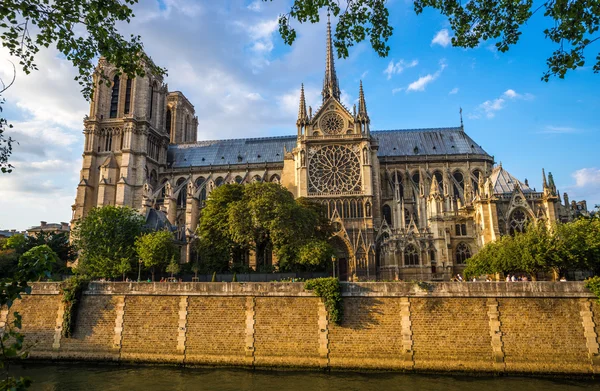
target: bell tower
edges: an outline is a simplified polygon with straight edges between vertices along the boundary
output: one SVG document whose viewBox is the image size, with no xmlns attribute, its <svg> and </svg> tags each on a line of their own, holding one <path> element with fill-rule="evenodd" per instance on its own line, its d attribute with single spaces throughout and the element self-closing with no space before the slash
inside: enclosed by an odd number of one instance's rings
<svg viewBox="0 0 600 391">
<path fill-rule="evenodd" d="M 90 107 L 90 114 L 84 118 L 84 133 L 85 137 L 82 167 L 73 212 L 73 221 L 83 218 L 91 208 L 105 205 L 128 206 L 137 209 L 141 207 L 144 183 L 151 188 L 158 186 L 158 174 L 166 169 L 167 149 L 169 138 L 165 126 L 168 89 L 161 76 L 151 74 L 148 69 L 144 77 L 129 78 L 101 57 L 94 76 L 95 91 Z"/>
</svg>

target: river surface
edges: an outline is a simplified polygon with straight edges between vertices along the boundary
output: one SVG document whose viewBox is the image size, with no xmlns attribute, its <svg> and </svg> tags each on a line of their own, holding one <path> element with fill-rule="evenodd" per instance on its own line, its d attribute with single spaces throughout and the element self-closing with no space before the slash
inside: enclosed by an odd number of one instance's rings
<svg viewBox="0 0 600 391">
<path fill-rule="evenodd" d="M 59 365 L 29 364 L 23 367 L 12 367 L 14 374 L 29 377 L 34 381 L 31 391 L 158 391 L 168 390 L 183 391 L 194 390 L 229 391 L 388 391 L 396 390 L 409 391 L 441 390 L 448 391 L 505 391 L 532 390 L 555 391 L 600 390 L 600 380 L 520 377 L 459 376 L 424 374 L 369 373 L 335 372 L 330 373 L 285 371 L 259 371 L 224 369 L 208 369 L 140 366 L 79 365 L 67 364 Z"/>
</svg>

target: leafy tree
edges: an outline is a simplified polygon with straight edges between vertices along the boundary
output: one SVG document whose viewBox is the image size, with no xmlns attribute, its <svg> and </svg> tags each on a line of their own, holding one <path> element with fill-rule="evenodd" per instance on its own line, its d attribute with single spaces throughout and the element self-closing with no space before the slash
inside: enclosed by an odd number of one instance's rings
<svg viewBox="0 0 600 391">
<path fill-rule="evenodd" d="M 202 210 L 199 225 L 197 231 L 199 237 L 197 249 L 207 270 L 221 272 L 227 270 L 229 261 L 232 258 L 237 261 L 241 252 L 240 246 L 234 242 L 229 230 L 229 208 L 231 204 L 242 199 L 243 191 L 243 186 L 236 184 L 229 184 L 218 187 L 212 191 Z"/>
<path fill-rule="evenodd" d="M 44 244 L 39 246 L 34 247 L 23 254 L 19 259 L 19 268 L 29 264 L 43 263 L 43 264 L 48 266 L 51 271 L 60 260 L 56 254 L 49 246 Z"/>
<path fill-rule="evenodd" d="M 324 241 L 329 237 L 331 230 L 329 224 L 320 207 L 304 199 L 296 200 L 288 190 L 276 183 L 257 183 L 242 186 L 235 184 L 221 186 L 212 192 L 202 213 L 198 233 L 201 245 L 199 252 L 205 260 L 218 255 L 218 262 L 213 265 L 217 271 L 226 270 L 229 259 L 233 259 L 234 271 L 243 272 L 238 260 L 247 250 L 254 250 L 257 258 L 257 270 L 266 272 L 273 271 L 273 267 L 267 263 L 268 252 L 272 251 L 279 260 L 279 268 L 285 270 L 310 269 L 316 267 L 314 259 L 308 262 L 308 255 L 303 258 L 304 264 L 298 263 L 299 250 L 309 242 Z M 315 248 L 326 249 L 327 243 L 314 244 Z"/>
<path fill-rule="evenodd" d="M 5 277 L 0 279 L 0 307 L 7 309 L 9 311 L 16 300 L 20 299 L 22 294 L 30 294 L 31 288 L 28 284 L 29 281 L 39 280 L 43 276 L 49 277 L 53 260 L 51 256 L 29 256 L 20 258 L 19 266 L 10 277 Z M 25 390 L 32 382 L 26 378 L 15 378 L 9 375 L 9 363 L 15 359 L 27 357 L 27 353 L 24 349 L 24 336 L 18 331 L 21 327 L 21 316 L 16 310 L 13 314 L 13 321 L 7 324 L 0 338 L 0 369 L 5 373 L 1 381 L 0 379 L 0 390 Z M 43 251 L 48 254 L 47 250 Z"/>
<path fill-rule="evenodd" d="M 591 270 L 597 275 L 600 271 L 600 220 L 588 219 L 580 219 L 573 222 L 555 225 L 549 230 L 544 223 L 530 224 L 524 233 L 518 233 L 514 236 L 504 236 L 498 241 L 486 244 L 477 254 L 467 261 L 466 275 L 490 274 L 500 272 L 504 273 L 525 272 L 535 278 L 537 272 L 553 271 L 556 279 L 568 270 Z"/>
<path fill-rule="evenodd" d="M 126 274 L 130 272 L 132 270 L 132 266 L 130 260 L 126 258 L 122 258 L 117 266 L 117 271 L 122 274 L 122 280 L 125 281 L 126 279 Z"/>
<path fill-rule="evenodd" d="M 30 248 L 45 244 L 49 246 L 57 255 L 61 261 L 65 263 L 74 261 L 77 257 L 77 253 L 75 249 L 71 244 L 69 240 L 69 234 L 65 232 L 40 232 L 35 235 L 29 235 L 27 238 L 26 248 Z"/>
<path fill-rule="evenodd" d="M 132 35 L 127 40 L 118 32 L 116 25 L 121 22 L 129 23 L 134 16 L 131 6 L 138 0 L 82 0 L 60 1 L 18 0 L 3 0 L 0 6 L 0 35 L 2 46 L 7 48 L 10 54 L 18 59 L 20 66 L 26 74 L 38 69 L 34 59 L 41 49 L 54 46 L 79 70 L 75 79 L 81 85 L 84 98 L 89 99 L 93 92 L 93 78 L 96 58 L 102 56 L 130 77 L 142 76 L 148 71 L 155 74 L 165 74 L 165 70 L 156 66 L 144 52 L 141 37 Z M 10 172 L 12 167 L 8 162 L 14 140 L 5 137 L 4 130 L 11 127 L 4 118 L 0 118 L 0 169 L 1 173 Z M 2 81 L 0 91 L 0 106 L 3 102 L 1 95 L 9 86 Z M 107 75 L 100 74 L 101 80 L 107 80 Z"/>
<path fill-rule="evenodd" d="M 175 260 L 175 257 L 172 257 L 171 260 L 166 269 L 166 273 L 167 272 L 171 274 L 171 278 L 173 278 L 174 274 L 178 274 L 180 271 L 180 267 L 179 263 Z"/>
<path fill-rule="evenodd" d="M 562 276 L 567 269 L 592 270 L 595 275 L 600 275 L 600 218 L 581 218 L 573 222 L 558 225 L 556 231 L 558 242 L 557 249 L 555 255 L 555 267 Z"/>
<path fill-rule="evenodd" d="M 543 30 L 545 37 L 555 44 L 556 48 L 547 61 L 548 70 L 542 75 L 542 80 L 547 81 L 553 76 L 563 78 L 568 71 L 584 66 L 586 49 L 600 38 L 598 31 L 600 27 L 600 0 L 550 0 L 534 4 L 532 0 L 522 1 L 494 1 L 476 0 L 464 2 L 457 0 L 414 0 L 414 9 L 417 14 L 422 14 L 427 7 L 439 10 L 441 14 L 447 17 L 453 33 L 452 46 L 472 49 L 487 41 L 493 41 L 498 51 L 505 52 L 513 45 L 517 43 L 522 33 L 521 28 L 527 24 L 535 13 L 542 12 L 549 27 Z M 289 12 L 279 16 L 279 31 L 285 43 L 291 45 L 296 37 L 296 32 L 292 25 L 292 21 L 316 23 L 320 21 L 319 11 L 327 10 L 338 18 L 334 43 L 339 57 L 348 57 L 348 48 L 368 37 L 373 48 L 382 58 L 388 55 L 390 47 L 386 44 L 394 29 L 389 24 L 389 13 L 385 0 L 294 0 Z M 600 54 L 598 54 L 593 68 L 596 73 L 600 72 Z"/>
<path fill-rule="evenodd" d="M 86 274 L 91 277 L 115 278 L 123 275 L 118 265 L 126 258 L 131 264 L 138 260 L 134 245 L 136 238 L 143 233 L 144 219 L 136 210 L 126 207 L 105 206 L 100 208 L 93 208 L 86 217 L 77 222 L 73 229 L 72 234 L 75 246 L 81 251 L 77 267 L 77 273 Z"/>
<path fill-rule="evenodd" d="M 19 255 L 23 253 L 27 250 L 27 238 L 22 234 L 16 234 L 7 238 L 4 244 L 4 249 L 12 249 L 16 251 Z"/>
<path fill-rule="evenodd" d="M 174 259 L 177 249 L 173 241 L 174 239 L 171 232 L 165 230 L 161 231 L 151 232 L 139 237 L 135 242 L 135 249 L 140 260 L 146 268 L 150 268 L 152 276 L 152 281 L 154 281 L 155 272 L 156 268 L 162 269 L 168 265 L 170 260 L 174 263 Z"/>
<path fill-rule="evenodd" d="M 335 253 L 333 248 L 327 241 L 321 240 L 312 240 L 300 247 L 298 254 L 298 264 L 302 266 L 307 270 L 321 270 L 326 269 L 327 265 L 331 262 L 331 258 Z"/>
</svg>

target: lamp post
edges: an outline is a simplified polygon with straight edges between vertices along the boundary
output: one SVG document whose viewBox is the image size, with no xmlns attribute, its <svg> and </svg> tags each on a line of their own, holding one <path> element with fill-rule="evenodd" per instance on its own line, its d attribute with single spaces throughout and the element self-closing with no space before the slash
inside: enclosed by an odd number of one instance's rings
<svg viewBox="0 0 600 391">
<path fill-rule="evenodd" d="M 336 259 L 335 255 L 332 255 L 331 258 L 333 270 L 333 278 L 337 277 L 336 276 L 336 265 L 335 263 Z"/>
</svg>

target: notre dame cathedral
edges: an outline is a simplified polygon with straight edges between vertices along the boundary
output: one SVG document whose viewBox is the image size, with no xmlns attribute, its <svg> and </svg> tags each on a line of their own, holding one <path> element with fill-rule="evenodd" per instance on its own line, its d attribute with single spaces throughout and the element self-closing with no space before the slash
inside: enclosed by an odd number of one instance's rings
<svg viewBox="0 0 600 391">
<path fill-rule="evenodd" d="M 197 141 L 198 122 L 193 106 L 180 91 L 170 92 L 161 77 L 151 75 L 130 79 L 101 58 L 98 67 L 113 81 L 109 86 L 96 77 L 96 93 L 84 125 L 85 140 L 81 176 L 73 209 L 73 221 L 84 217 L 91 208 L 106 205 L 129 206 L 145 214 L 148 224 L 156 228 L 167 227 L 175 231 L 183 246 L 181 261 L 186 262 L 193 258 L 195 233 L 204 203 L 214 188 L 227 183 L 273 182 L 281 184 L 297 197 L 308 197 L 324 205 L 336 231 L 331 240 L 337 252 L 336 269 L 342 279 L 443 279 L 461 271 L 466 260 L 485 244 L 501 236 L 523 230 L 528 221 L 568 221 L 587 210 L 585 201 L 569 201 L 566 192 L 562 203 L 551 174 L 543 175 L 543 190 L 539 192 L 512 176 L 466 133 L 462 123 L 455 127 L 428 129 L 372 130 L 362 83 L 359 87 L 358 107 L 348 108 L 341 103 L 332 50 L 331 29 L 328 24 L 325 71 L 321 107 L 314 111 L 306 106 L 303 87 L 300 91 L 296 135 L 245 139 Z M 249 253 L 244 262 L 256 269 L 256 256 Z"/>
</svg>

